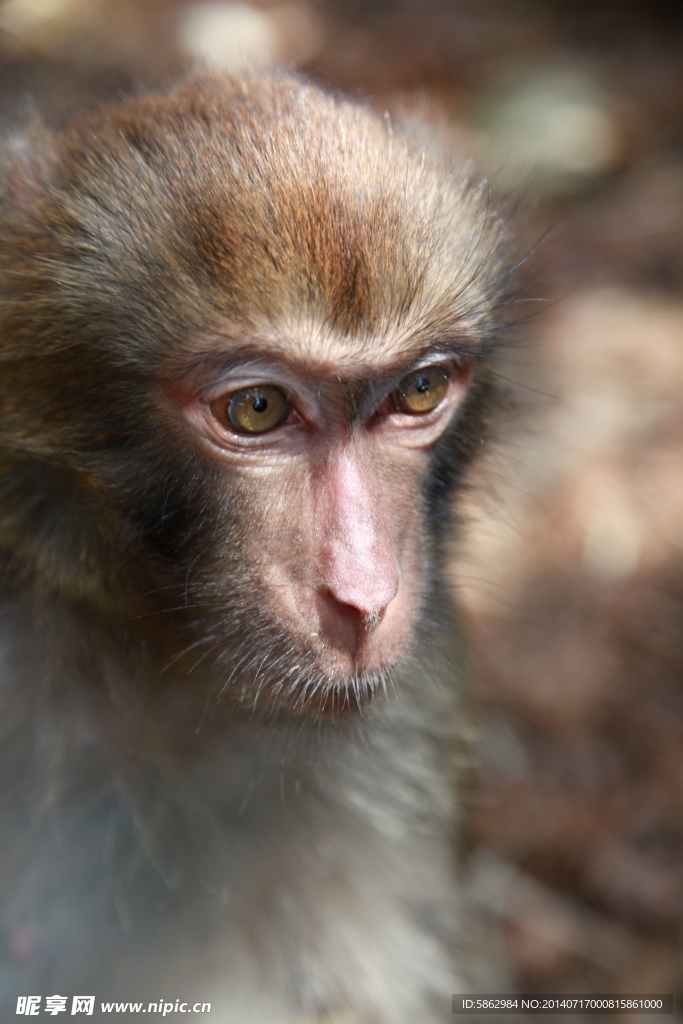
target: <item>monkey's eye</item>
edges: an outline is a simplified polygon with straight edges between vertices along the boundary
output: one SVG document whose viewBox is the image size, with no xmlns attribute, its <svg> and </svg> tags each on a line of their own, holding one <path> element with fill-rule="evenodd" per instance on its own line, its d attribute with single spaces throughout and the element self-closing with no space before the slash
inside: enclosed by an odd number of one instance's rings
<svg viewBox="0 0 683 1024">
<path fill-rule="evenodd" d="M 437 364 L 421 368 L 412 372 L 402 379 L 392 395 L 394 407 L 399 411 L 413 415 L 420 415 L 431 411 L 437 407 L 444 397 L 448 389 L 449 376 L 445 368 Z"/>
<path fill-rule="evenodd" d="M 259 385 L 238 390 L 228 396 L 223 396 L 212 404 L 211 408 L 220 422 L 240 433 L 254 434 L 267 432 L 278 426 L 286 416 L 288 409 L 287 397 L 280 389 L 273 385 Z"/>
</svg>

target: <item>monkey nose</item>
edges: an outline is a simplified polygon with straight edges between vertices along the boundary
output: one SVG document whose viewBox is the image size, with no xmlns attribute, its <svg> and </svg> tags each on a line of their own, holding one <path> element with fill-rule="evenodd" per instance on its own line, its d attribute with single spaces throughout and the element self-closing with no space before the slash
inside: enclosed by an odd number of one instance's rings
<svg viewBox="0 0 683 1024">
<path fill-rule="evenodd" d="M 321 541 L 317 561 L 321 590 L 326 596 L 326 603 L 334 612 L 335 619 L 354 625 L 357 633 L 360 625 L 364 626 L 363 633 L 372 632 L 380 622 L 385 610 L 399 592 L 399 577 L 395 551 L 381 514 L 382 502 L 377 482 L 353 453 L 346 451 L 328 466 L 321 487 L 320 520 L 322 524 Z"/>
<path fill-rule="evenodd" d="M 385 592 L 385 596 L 372 602 L 372 610 L 366 593 L 348 593 L 329 588 L 318 592 L 317 605 L 322 635 L 334 646 L 356 654 L 370 636 L 379 627 L 388 606 L 395 595 L 396 590 Z"/>
<path fill-rule="evenodd" d="M 329 535 L 320 560 L 323 589 L 347 617 L 351 615 L 360 621 L 369 623 L 372 631 L 372 623 L 378 624 L 385 610 L 398 593 L 399 585 L 399 574 L 391 544 L 375 527 L 358 517 L 358 521 L 345 523 L 344 528 Z"/>
<path fill-rule="evenodd" d="M 336 572 L 332 573 L 326 582 L 326 590 L 332 600 L 349 614 L 354 612 L 370 632 L 379 623 L 386 609 L 398 592 L 399 580 L 396 566 L 389 560 L 382 559 L 383 564 L 379 566 L 345 565 L 335 565 Z"/>
</svg>

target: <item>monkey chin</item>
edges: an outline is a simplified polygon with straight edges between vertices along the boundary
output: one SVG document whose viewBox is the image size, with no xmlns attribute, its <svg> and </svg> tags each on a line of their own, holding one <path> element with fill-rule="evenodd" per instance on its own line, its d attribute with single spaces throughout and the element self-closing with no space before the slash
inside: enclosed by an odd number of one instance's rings
<svg viewBox="0 0 683 1024">
<path fill-rule="evenodd" d="M 355 656 L 318 644 L 305 644 L 291 638 L 274 648 L 271 665 L 261 665 L 258 681 L 244 675 L 237 690 L 239 703 L 253 711 L 266 715 L 335 720 L 357 716 L 395 688 L 394 671 L 400 659 L 399 652 L 395 657 L 378 659 L 360 651 Z"/>
</svg>

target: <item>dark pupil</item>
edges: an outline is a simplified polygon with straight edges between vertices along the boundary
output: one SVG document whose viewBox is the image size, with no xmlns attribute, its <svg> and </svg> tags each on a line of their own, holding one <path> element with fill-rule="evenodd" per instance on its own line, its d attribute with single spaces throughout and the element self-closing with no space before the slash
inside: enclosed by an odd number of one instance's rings
<svg viewBox="0 0 683 1024">
<path fill-rule="evenodd" d="M 260 395 L 255 398 L 253 404 L 253 410 L 257 413 L 261 413 L 265 412 L 268 406 L 268 401 L 264 396 Z"/>
<path fill-rule="evenodd" d="M 415 386 L 418 393 L 422 394 L 429 390 L 430 386 L 430 382 L 428 377 L 424 375 L 417 376 L 417 378 Z"/>
</svg>

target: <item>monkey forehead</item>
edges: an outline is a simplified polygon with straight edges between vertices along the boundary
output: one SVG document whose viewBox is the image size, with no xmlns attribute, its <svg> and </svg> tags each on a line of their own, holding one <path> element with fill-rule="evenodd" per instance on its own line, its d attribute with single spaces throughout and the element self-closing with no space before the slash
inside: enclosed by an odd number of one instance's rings
<svg viewBox="0 0 683 1024">
<path fill-rule="evenodd" d="M 177 324 L 187 318 L 205 326 L 210 314 L 232 318 L 263 316 L 273 322 L 310 316 L 332 324 L 343 337 L 353 340 L 363 333 L 390 338 L 386 326 L 398 317 L 405 331 L 414 317 L 477 321 L 490 320 L 497 296 L 506 283 L 502 276 L 501 226 L 482 188 L 470 182 L 462 171 L 437 166 L 419 147 L 367 109 L 339 100 L 288 75 L 257 75 L 234 79 L 207 74 L 193 77 L 163 95 L 138 97 L 75 123 L 59 142 L 60 184 L 52 193 L 57 209 L 42 212 L 54 238 L 64 238 L 65 213 L 69 222 L 69 283 L 87 272 L 90 291 L 105 301 L 124 286 L 148 311 L 159 306 L 161 328 L 174 311 Z"/>
<path fill-rule="evenodd" d="M 268 366 L 269 361 L 305 375 L 327 376 L 333 379 L 353 379 L 395 374 L 398 368 L 410 366 L 435 354 L 476 356 L 480 343 L 473 325 L 463 322 L 441 326 L 435 324 L 393 325 L 378 333 L 339 333 L 331 325 L 307 319 L 279 324 L 276 329 L 264 324 L 260 328 L 253 326 L 247 331 L 229 323 L 218 333 L 200 336 L 190 340 L 183 347 L 177 369 L 197 370 L 220 375 L 222 369 L 244 368 L 257 370 Z"/>
<path fill-rule="evenodd" d="M 73 349 L 73 365 L 80 370 L 84 345 L 113 372 L 149 372 L 197 353 L 200 340 L 228 348 L 233 337 L 259 339 L 265 347 L 332 372 L 372 365 L 380 369 L 443 337 L 489 338 L 505 318 L 506 304 L 514 289 L 504 219 L 495 214 L 485 191 L 460 172 L 436 164 L 419 148 L 370 111 L 341 100 L 288 75 L 274 74 L 234 78 L 205 74 L 188 78 L 166 93 L 136 97 L 80 118 L 46 146 L 44 190 L 15 212 L 0 244 L 0 278 L 6 277 L 8 301 L 0 304 L 0 347 L 28 361 L 34 350 L 61 360 Z M 27 344 L 25 323 L 41 320 Z"/>
</svg>

